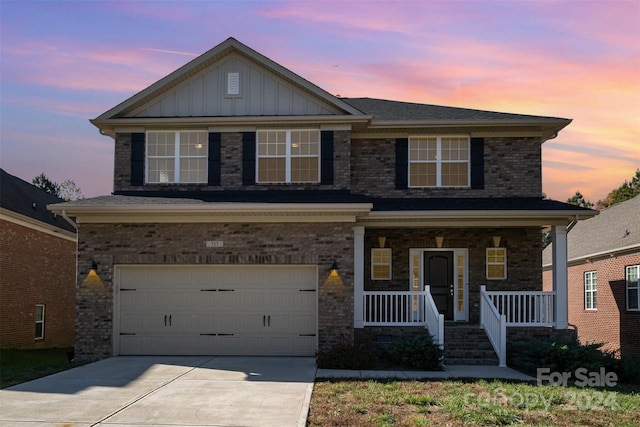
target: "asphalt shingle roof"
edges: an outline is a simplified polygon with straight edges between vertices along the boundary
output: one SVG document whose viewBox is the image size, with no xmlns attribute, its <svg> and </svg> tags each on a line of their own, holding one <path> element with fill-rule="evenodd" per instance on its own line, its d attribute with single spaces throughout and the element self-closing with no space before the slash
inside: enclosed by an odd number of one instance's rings
<svg viewBox="0 0 640 427">
<path fill-rule="evenodd" d="M 422 121 L 426 120 L 441 121 L 495 121 L 500 122 L 545 121 L 569 122 L 568 120 L 559 118 L 507 113 L 443 106 L 369 98 L 340 98 L 341 100 L 364 113 L 373 116 L 373 121 Z"/>
<path fill-rule="evenodd" d="M 603 210 L 600 214 L 587 220 L 580 221 L 568 234 L 568 260 L 587 258 L 596 254 L 600 254 L 640 245 L 640 195 L 636 197 Z M 543 265 L 548 265 L 552 263 L 552 244 L 543 250 Z"/>
<path fill-rule="evenodd" d="M 65 201 L 27 182 L 0 169 L 0 207 L 16 213 L 58 228 L 75 233 L 75 229 L 63 218 L 52 213 L 45 207 L 49 204 L 60 203 Z"/>
</svg>

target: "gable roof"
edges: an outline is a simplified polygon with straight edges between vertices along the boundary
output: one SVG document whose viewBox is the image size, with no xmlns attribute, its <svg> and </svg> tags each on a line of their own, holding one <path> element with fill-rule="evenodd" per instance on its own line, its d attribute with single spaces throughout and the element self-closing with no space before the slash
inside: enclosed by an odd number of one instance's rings
<svg viewBox="0 0 640 427">
<path fill-rule="evenodd" d="M 76 230 L 63 218 L 54 214 L 47 209 L 48 204 L 64 202 L 65 201 L 27 182 L 0 169 L 0 208 L 30 219 L 64 231 L 71 232 L 75 234 Z"/>
<path fill-rule="evenodd" d="M 95 125 L 99 127 L 114 119 L 128 117 L 137 109 L 154 99 L 182 84 L 228 56 L 235 54 L 239 55 L 244 59 L 260 66 L 309 95 L 333 107 L 342 114 L 353 116 L 362 116 L 361 112 L 355 108 L 261 54 L 231 37 L 223 42 L 141 91 L 91 121 Z"/>
<path fill-rule="evenodd" d="M 612 206 L 600 212 L 600 214 L 590 219 L 578 223 L 568 234 L 567 241 L 569 262 L 578 262 L 599 257 L 628 252 L 640 252 L 640 196 L 635 196 L 634 198 Z M 552 244 L 543 250 L 543 265 L 547 266 L 552 264 Z"/>
</svg>

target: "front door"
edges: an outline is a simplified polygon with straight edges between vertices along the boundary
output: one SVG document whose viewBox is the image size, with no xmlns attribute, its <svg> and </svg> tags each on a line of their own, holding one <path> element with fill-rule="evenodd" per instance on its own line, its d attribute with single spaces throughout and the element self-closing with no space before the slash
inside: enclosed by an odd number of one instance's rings
<svg viewBox="0 0 640 427">
<path fill-rule="evenodd" d="M 453 268 L 453 251 L 440 251 L 436 252 L 424 252 L 424 285 L 429 285 L 431 294 L 439 312 L 445 316 L 445 320 L 454 320 L 453 311 L 454 313 L 454 291 Z"/>
</svg>

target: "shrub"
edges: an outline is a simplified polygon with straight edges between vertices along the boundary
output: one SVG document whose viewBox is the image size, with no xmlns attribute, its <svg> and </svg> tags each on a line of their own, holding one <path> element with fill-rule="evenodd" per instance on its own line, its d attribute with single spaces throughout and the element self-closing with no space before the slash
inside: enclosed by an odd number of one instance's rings
<svg viewBox="0 0 640 427">
<path fill-rule="evenodd" d="M 640 384 L 640 359 L 626 356 L 617 358 L 614 353 L 601 350 L 602 343 L 581 344 L 576 338 L 566 339 L 558 339 L 554 338 L 545 340 L 541 339 L 533 339 L 514 343 L 509 347 L 508 358 L 508 365 L 533 376 L 537 376 L 537 368 L 549 368 L 551 372 L 574 372 L 579 368 L 585 368 L 591 372 L 595 372 L 604 367 L 606 371 L 616 373 L 619 382 L 629 384 Z"/>
<path fill-rule="evenodd" d="M 393 343 L 389 349 L 389 353 L 393 361 L 399 365 L 421 370 L 442 370 L 443 352 L 433 340 L 432 335 L 417 335 L 419 336 L 402 337 Z"/>
<path fill-rule="evenodd" d="M 345 336 L 341 335 L 338 339 L 336 344 L 329 349 L 319 350 L 316 354 L 318 368 L 327 369 L 369 369 L 372 364 L 372 359 L 369 353 L 361 347 L 349 342 Z"/>
</svg>

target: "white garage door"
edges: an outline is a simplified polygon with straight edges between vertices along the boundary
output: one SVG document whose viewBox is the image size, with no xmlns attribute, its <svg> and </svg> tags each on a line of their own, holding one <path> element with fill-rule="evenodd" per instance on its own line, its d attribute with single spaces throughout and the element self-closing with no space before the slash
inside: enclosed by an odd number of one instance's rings
<svg viewBox="0 0 640 427">
<path fill-rule="evenodd" d="M 123 355 L 271 355 L 313 356 L 316 349 L 317 266 L 116 266 L 116 283 L 117 319 L 115 342 L 117 353 Z"/>
</svg>

